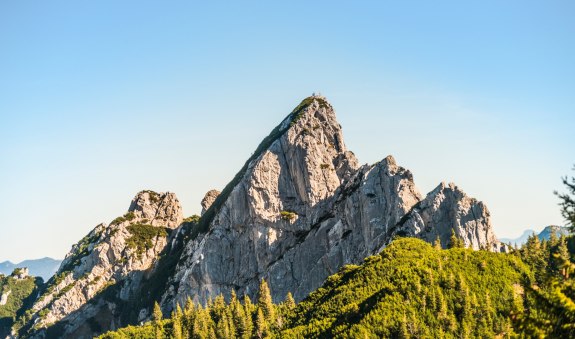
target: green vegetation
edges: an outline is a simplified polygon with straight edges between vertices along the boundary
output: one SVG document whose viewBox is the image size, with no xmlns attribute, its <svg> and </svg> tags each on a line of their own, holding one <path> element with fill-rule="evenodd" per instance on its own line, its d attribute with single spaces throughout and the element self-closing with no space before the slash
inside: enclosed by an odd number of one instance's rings
<svg viewBox="0 0 575 339">
<path fill-rule="evenodd" d="M 399 238 L 379 255 L 368 257 L 361 266 L 349 265 L 327 279 L 324 285 L 297 306 L 290 294 L 283 303 L 273 305 L 267 284 L 262 280 L 257 303 L 253 304 L 246 296 L 242 303 L 234 294 L 227 304 L 221 295 L 204 306 L 193 304 L 190 299 L 182 311 L 178 307 L 167 320 L 162 318 L 156 307 L 155 320 L 140 327 L 131 327 L 105 334 L 100 338 L 243 338 L 288 337 L 426 337 L 430 338 L 491 337 L 514 335 L 511 318 L 523 310 L 523 301 L 519 284 L 523 276 L 532 277 L 530 270 L 517 255 L 502 254 L 458 248 L 446 250 L 437 249 L 419 239 Z"/>
<path fill-rule="evenodd" d="M 522 299 L 516 288 L 523 274 L 530 274 L 528 269 L 516 256 L 458 248 L 439 250 L 417 239 L 404 238 L 396 240 L 379 255 L 366 258 L 363 266 L 347 265 L 339 273 L 329 277 L 324 285 L 299 304 L 282 335 L 286 337 L 418 337 L 441 338 L 464 337 L 490 337 L 513 334 L 510 315 L 522 311 Z"/>
<path fill-rule="evenodd" d="M 135 216 L 134 212 L 130 211 L 131 212 L 128 212 L 122 216 L 115 218 L 110 224 L 110 225 L 114 225 L 122 223 L 126 221 L 132 221 L 135 217 Z"/>
<path fill-rule="evenodd" d="M 30 307 L 39 287 L 42 283 L 42 278 L 27 277 L 23 279 L 17 279 L 13 276 L 6 276 L 0 275 L 0 297 L 3 295 L 7 296 L 5 305 L 0 305 L 0 337 L 4 338 L 6 336 L 10 333 L 10 329 L 17 318 L 23 315 L 25 310 Z"/>
<path fill-rule="evenodd" d="M 331 167 L 329 166 L 331 165 L 324 163 L 320 165 L 320 168 L 323 169 L 328 169 Z"/>
<path fill-rule="evenodd" d="M 173 338 L 177 339 L 184 338 L 263 338 L 278 334 L 288 315 L 293 311 L 295 304 L 291 295 L 287 295 L 286 302 L 276 305 L 272 303 L 269 289 L 266 282 L 261 280 L 259 296 L 256 304 L 252 303 L 249 297 L 244 297 L 242 303 L 233 292 L 228 304 L 221 295 L 209 301 L 206 307 L 195 305 L 189 298 L 183 310 L 178 305 L 169 319 L 163 319 L 163 315 L 158 304 L 154 303 L 153 320 L 141 326 L 130 326 L 114 332 L 108 332 L 98 338 L 105 339 L 132 338 Z"/>
<path fill-rule="evenodd" d="M 184 219 L 183 218 L 183 223 L 197 223 L 199 222 L 201 217 L 198 215 L 193 215 Z"/>
<path fill-rule="evenodd" d="M 127 226 L 127 230 L 132 234 L 126 241 L 127 248 L 134 249 L 138 259 L 141 259 L 142 254 L 154 246 L 152 240 L 158 237 L 166 237 L 168 234 L 166 228 L 162 227 L 158 227 L 147 224 L 132 224 Z"/>
<path fill-rule="evenodd" d="M 281 219 L 283 220 L 290 221 L 294 220 L 297 216 L 298 215 L 294 212 L 290 211 L 281 211 L 280 214 Z"/>
<path fill-rule="evenodd" d="M 525 294 L 525 312 L 517 317 L 516 323 L 524 335 L 530 337 L 571 338 L 575 337 L 575 266 L 573 262 L 573 254 L 575 250 L 575 236 L 557 238 L 556 234 L 552 232 L 549 241 L 540 241 L 538 237 L 534 235 L 529 238 L 527 242 L 518 252 L 522 258 L 534 271 L 534 279 L 525 278 L 524 282 Z M 569 193 L 565 194 L 557 194 L 561 201 L 562 214 L 570 225 L 571 231 L 575 230 L 575 178 L 572 177 L 570 183 L 567 178 L 563 178 L 563 183 L 567 186 Z"/>
<path fill-rule="evenodd" d="M 15 268 L 12 273 L 12 274 L 10 275 L 15 276 L 22 274 L 24 270 L 22 269 L 24 268 Z"/>
</svg>

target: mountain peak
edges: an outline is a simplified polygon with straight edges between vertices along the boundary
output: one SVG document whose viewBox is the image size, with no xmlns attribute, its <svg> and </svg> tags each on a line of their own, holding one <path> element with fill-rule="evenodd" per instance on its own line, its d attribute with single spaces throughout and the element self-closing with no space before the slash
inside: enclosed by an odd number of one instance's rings
<svg viewBox="0 0 575 339">
<path fill-rule="evenodd" d="M 182 206 L 174 193 L 167 192 L 165 193 L 159 193 L 149 190 L 143 190 L 137 194 L 131 202 L 128 213 L 133 213 L 136 218 L 147 219 L 151 225 L 155 226 L 160 225 L 173 229 L 180 225 L 183 219 Z"/>
</svg>

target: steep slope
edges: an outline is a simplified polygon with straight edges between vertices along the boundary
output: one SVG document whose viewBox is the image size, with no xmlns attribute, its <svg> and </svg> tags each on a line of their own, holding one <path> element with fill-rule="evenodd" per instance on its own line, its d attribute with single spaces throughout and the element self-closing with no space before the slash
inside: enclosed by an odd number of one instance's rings
<svg viewBox="0 0 575 339">
<path fill-rule="evenodd" d="M 355 156 L 345 147 L 341 127 L 337 122 L 333 108 L 323 97 L 315 96 L 305 99 L 263 142 L 236 177 L 214 201 L 202 217 L 196 237 L 187 242 L 162 299 L 163 308 L 169 312 L 177 303 L 183 304 L 188 295 L 200 303 L 220 293 L 229 298 L 232 289 L 239 295 L 245 293 L 253 297 L 261 278 L 270 281 L 274 301 L 282 300 L 288 292 L 292 292 L 296 300 L 301 300 L 344 264 L 361 262 L 363 258 L 378 252 L 390 242 L 394 234 L 407 234 L 433 241 L 437 235 L 442 239 L 448 238 L 452 228 L 473 248 L 488 247 L 493 250 L 500 250 L 489 223 L 489 213 L 483 204 L 468 197 L 455 187 L 442 185 L 423 200 L 414 183 L 412 173 L 397 165 L 391 156 L 374 165 L 359 167 Z M 422 231 L 431 227 L 435 230 L 431 235 Z M 441 225 L 433 224 L 439 220 L 450 221 Z"/>
<path fill-rule="evenodd" d="M 142 191 L 132 200 L 128 212 L 123 216 L 117 218 L 108 225 L 102 224 L 95 227 L 88 235 L 78 242 L 66 256 L 55 276 L 48 282 L 46 288 L 23 320 L 28 323 L 23 330 L 38 336 L 44 336 L 42 329 L 60 321 L 60 334 L 63 336 L 73 330 L 98 311 L 98 307 L 113 307 L 113 304 L 105 305 L 93 305 L 92 309 L 73 313 L 109 287 L 121 283 L 120 298 L 127 299 L 137 292 L 141 280 L 156 261 L 158 255 L 166 245 L 168 233 L 182 223 L 182 213 L 180 203 L 173 193 L 157 193 L 150 191 Z M 71 315 L 74 319 L 65 319 Z"/>
<path fill-rule="evenodd" d="M 304 100 L 266 139 L 240 172 L 234 181 L 216 199 L 203 216 L 201 222 L 207 231 L 188 243 L 177 269 L 167 298 L 173 297 L 182 301 L 190 294 L 199 301 L 205 301 L 208 297 L 222 293 L 229 295 L 232 287 L 239 289 L 239 293 L 255 291 L 260 279 L 260 274 L 300 240 L 318 220 L 324 210 L 316 206 L 327 204 L 326 200 L 332 197 L 337 188 L 356 171 L 358 166 L 354 155 L 346 149 L 340 127 L 336 120 L 332 107 L 323 98 L 315 97 Z"/>
<path fill-rule="evenodd" d="M 28 268 L 30 275 L 35 276 L 41 277 L 45 281 L 51 278 L 57 271 L 62 260 L 53 259 L 46 257 L 45 258 L 29 260 L 25 260 L 16 264 L 9 261 L 7 261 L 0 263 L 0 273 L 8 275 L 16 268 Z"/>
</svg>

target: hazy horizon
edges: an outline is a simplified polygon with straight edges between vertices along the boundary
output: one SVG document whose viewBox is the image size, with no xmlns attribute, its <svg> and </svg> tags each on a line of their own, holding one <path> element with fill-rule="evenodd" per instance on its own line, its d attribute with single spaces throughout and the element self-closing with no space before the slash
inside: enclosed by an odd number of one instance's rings
<svg viewBox="0 0 575 339">
<path fill-rule="evenodd" d="M 60 259 L 96 225 L 124 214 L 136 192 L 146 189 L 175 192 L 183 206 L 185 215 L 199 214 L 201 197 L 210 189 L 221 189 L 229 182 L 266 135 L 305 97 L 320 91 L 334 105 L 348 147 L 362 163 L 374 163 L 392 154 L 399 165 L 412 171 L 417 188 L 425 195 L 441 182 L 454 182 L 470 196 L 486 202 L 497 237 L 516 238 L 526 229 L 540 230 L 550 224 L 565 225 L 553 190 L 564 190 L 560 177 L 574 174 L 575 153 L 572 131 L 575 121 L 575 37 L 574 3 L 568 1 L 534 2 L 518 1 L 465 4 L 454 1 L 422 3 L 416 7 L 401 3 L 369 2 L 292 2 L 284 4 L 196 4 L 178 1 L 169 4 L 141 1 L 84 3 L 57 1 L 32 5 L 16 2 L 0 4 L 0 42 L 4 53 L 0 53 L 0 216 L 0 262 L 49 257 Z"/>
</svg>

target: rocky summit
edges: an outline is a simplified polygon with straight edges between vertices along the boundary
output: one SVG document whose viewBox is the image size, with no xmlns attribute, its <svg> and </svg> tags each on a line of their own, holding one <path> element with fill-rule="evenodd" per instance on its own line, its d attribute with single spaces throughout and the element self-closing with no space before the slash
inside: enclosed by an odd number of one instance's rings
<svg viewBox="0 0 575 339">
<path fill-rule="evenodd" d="M 410 171 L 398 165 L 391 155 L 377 164 L 360 166 L 353 153 L 346 148 L 341 127 L 337 121 L 333 107 L 323 97 L 314 96 L 304 100 L 270 135 L 238 174 L 235 181 L 225 188 L 203 216 L 205 231 L 187 243 L 162 299 L 163 309 L 170 310 L 190 297 L 199 303 L 219 294 L 229 297 L 232 290 L 239 294 L 254 296 L 260 279 L 265 278 L 270 284 L 274 301 L 281 302 L 290 291 L 296 300 L 301 300 L 344 264 L 361 262 L 365 257 L 381 251 L 391 240 L 394 235 L 406 235 L 433 241 L 439 237 L 443 246 L 447 246 L 452 229 L 470 247 L 499 251 L 500 247 L 489 221 L 489 213 L 484 204 L 468 197 L 454 184 L 442 184 L 424 199 L 417 189 Z"/>
<path fill-rule="evenodd" d="M 56 334 L 75 333 L 75 337 L 81 333 L 90 338 L 93 328 L 83 329 L 87 320 L 101 313 L 101 308 L 113 307 L 113 304 L 99 303 L 88 303 L 114 285 L 121 286 L 118 296 L 122 301 L 137 296 L 140 281 L 155 262 L 159 253 L 163 250 L 167 243 L 167 237 L 172 230 L 181 224 L 183 218 L 181 206 L 174 193 L 158 193 L 150 191 L 141 191 L 132 201 L 127 213 L 108 224 L 103 223 L 97 226 L 85 237 L 74 245 L 63 261 L 55 276 L 48 281 L 46 286 L 23 319 L 24 325 L 20 330 L 33 337 L 45 337 L 44 328 L 59 324 Z"/>
<path fill-rule="evenodd" d="M 232 292 L 254 298 L 262 278 L 269 282 L 273 300 L 280 303 L 290 291 L 299 302 L 345 264 L 360 264 L 366 257 L 382 251 L 396 236 L 418 237 L 429 242 L 439 239 L 442 246 L 447 248 L 452 231 L 467 247 L 497 251 L 504 250 L 493 233 L 489 212 L 484 204 L 469 197 L 456 185 L 443 183 L 424 197 L 418 190 L 411 172 L 397 164 L 393 157 L 388 156 L 376 164 L 360 165 L 355 156 L 345 145 L 342 130 L 331 104 L 323 97 L 314 95 L 303 100 L 263 141 L 234 178 L 222 191 L 211 190 L 202 201 L 202 217 L 183 219 L 180 205 L 174 194 L 143 191 L 134 198 L 127 213 L 108 224 L 99 225 L 73 247 L 59 269 L 21 322 L 20 332 L 35 337 L 86 337 L 125 325 L 149 319 L 154 301 L 159 301 L 165 314 L 189 298 L 201 304 L 222 293 L 228 299 Z"/>
</svg>

